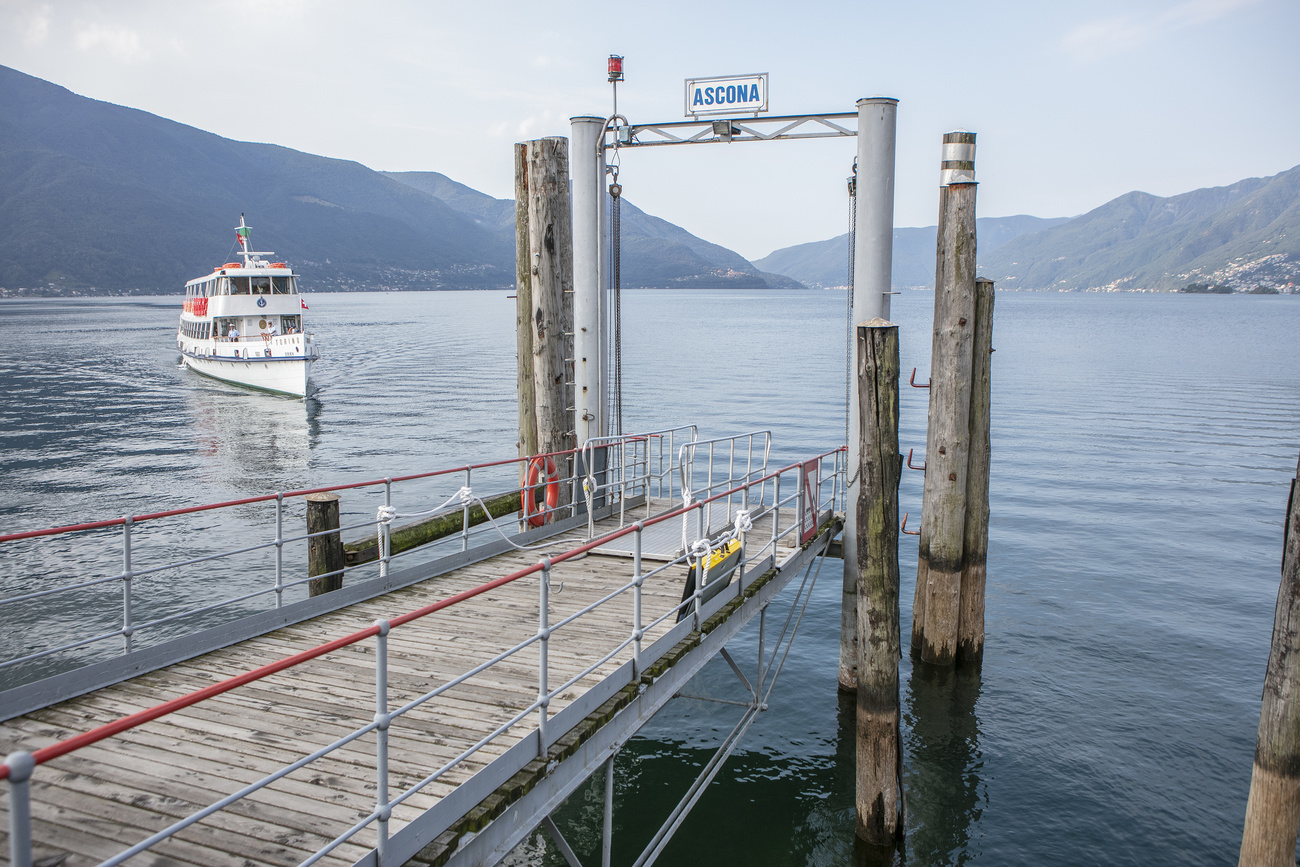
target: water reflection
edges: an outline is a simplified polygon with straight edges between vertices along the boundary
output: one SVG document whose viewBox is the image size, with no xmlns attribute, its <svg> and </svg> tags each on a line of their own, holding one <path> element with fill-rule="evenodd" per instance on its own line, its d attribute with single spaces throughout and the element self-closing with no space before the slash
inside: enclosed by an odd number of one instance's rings
<svg viewBox="0 0 1300 867">
<path fill-rule="evenodd" d="M 987 799 L 982 773 L 981 730 L 975 709 L 983 687 L 981 671 L 939 669 L 918 662 L 914 666 L 903 696 L 906 759 L 904 776 L 908 813 L 908 862 L 914 864 L 962 864 L 980 854 L 970 848 L 973 828 L 977 825 Z"/>
<path fill-rule="evenodd" d="M 184 392 L 192 420 L 191 436 L 204 481 L 232 489 L 233 495 L 250 496 L 265 493 L 269 490 L 298 487 L 307 476 L 311 448 L 319 436 L 319 404 L 314 400 L 283 398 L 214 382 Z"/>
</svg>

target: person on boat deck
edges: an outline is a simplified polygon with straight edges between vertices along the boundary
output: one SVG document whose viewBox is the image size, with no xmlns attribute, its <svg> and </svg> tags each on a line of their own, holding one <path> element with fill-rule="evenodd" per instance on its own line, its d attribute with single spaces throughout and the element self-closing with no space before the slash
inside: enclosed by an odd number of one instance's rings
<svg viewBox="0 0 1300 867">
<path fill-rule="evenodd" d="M 236 326 L 233 323 L 229 328 L 226 336 L 228 340 L 234 341 L 238 341 L 240 335 Z"/>
<path fill-rule="evenodd" d="M 260 333 L 265 343 L 270 341 L 272 334 L 269 324 L 265 324 L 260 328 Z"/>
</svg>

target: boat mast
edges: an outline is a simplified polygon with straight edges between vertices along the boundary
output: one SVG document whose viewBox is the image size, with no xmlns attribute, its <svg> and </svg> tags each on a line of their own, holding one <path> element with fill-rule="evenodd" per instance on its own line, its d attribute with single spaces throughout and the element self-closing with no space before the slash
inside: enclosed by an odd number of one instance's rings
<svg viewBox="0 0 1300 867">
<path fill-rule="evenodd" d="M 240 225 L 236 227 L 237 238 L 240 244 L 245 268 L 257 267 L 259 256 L 274 256 L 273 251 L 266 251 L 254 252 L 250 248 L 251 227 L 246 226 L 245 217 L 241 212 Z"/>
</svg>

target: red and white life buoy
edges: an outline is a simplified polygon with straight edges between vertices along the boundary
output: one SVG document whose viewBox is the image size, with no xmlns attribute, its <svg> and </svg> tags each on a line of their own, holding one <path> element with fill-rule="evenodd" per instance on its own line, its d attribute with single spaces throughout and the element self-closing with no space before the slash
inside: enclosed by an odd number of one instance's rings
<svg viewBox="0 0 1300 867">
<path fill-rule="evenodd" d="M 522 502 L 524 514 L 528 524 L 533 527 L 541 527 L 550 520 L 559 501 L 559 474 L 555 461 L 549 456 L 533 458 L 529 460 Z M 544 499 L 539 495 L 541 486 L 545 485 Z"/>
</svg>

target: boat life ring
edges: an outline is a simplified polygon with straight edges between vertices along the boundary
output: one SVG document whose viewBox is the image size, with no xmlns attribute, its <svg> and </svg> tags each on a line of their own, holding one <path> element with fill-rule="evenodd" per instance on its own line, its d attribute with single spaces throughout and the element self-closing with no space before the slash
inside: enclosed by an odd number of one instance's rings
<svg viewBox="0 0 1300 867">
<path fill-rule="evenodd" d="M 559 501 L 559 474 L 555 461 L 550 456 L 530 458 L 528 465 L 522 505 L 527 523 L 532 527 L 541 527 L 550 520 Z M 544 506 L 541 500 L 541 487 L 545 485 Z"/>
</svg>

